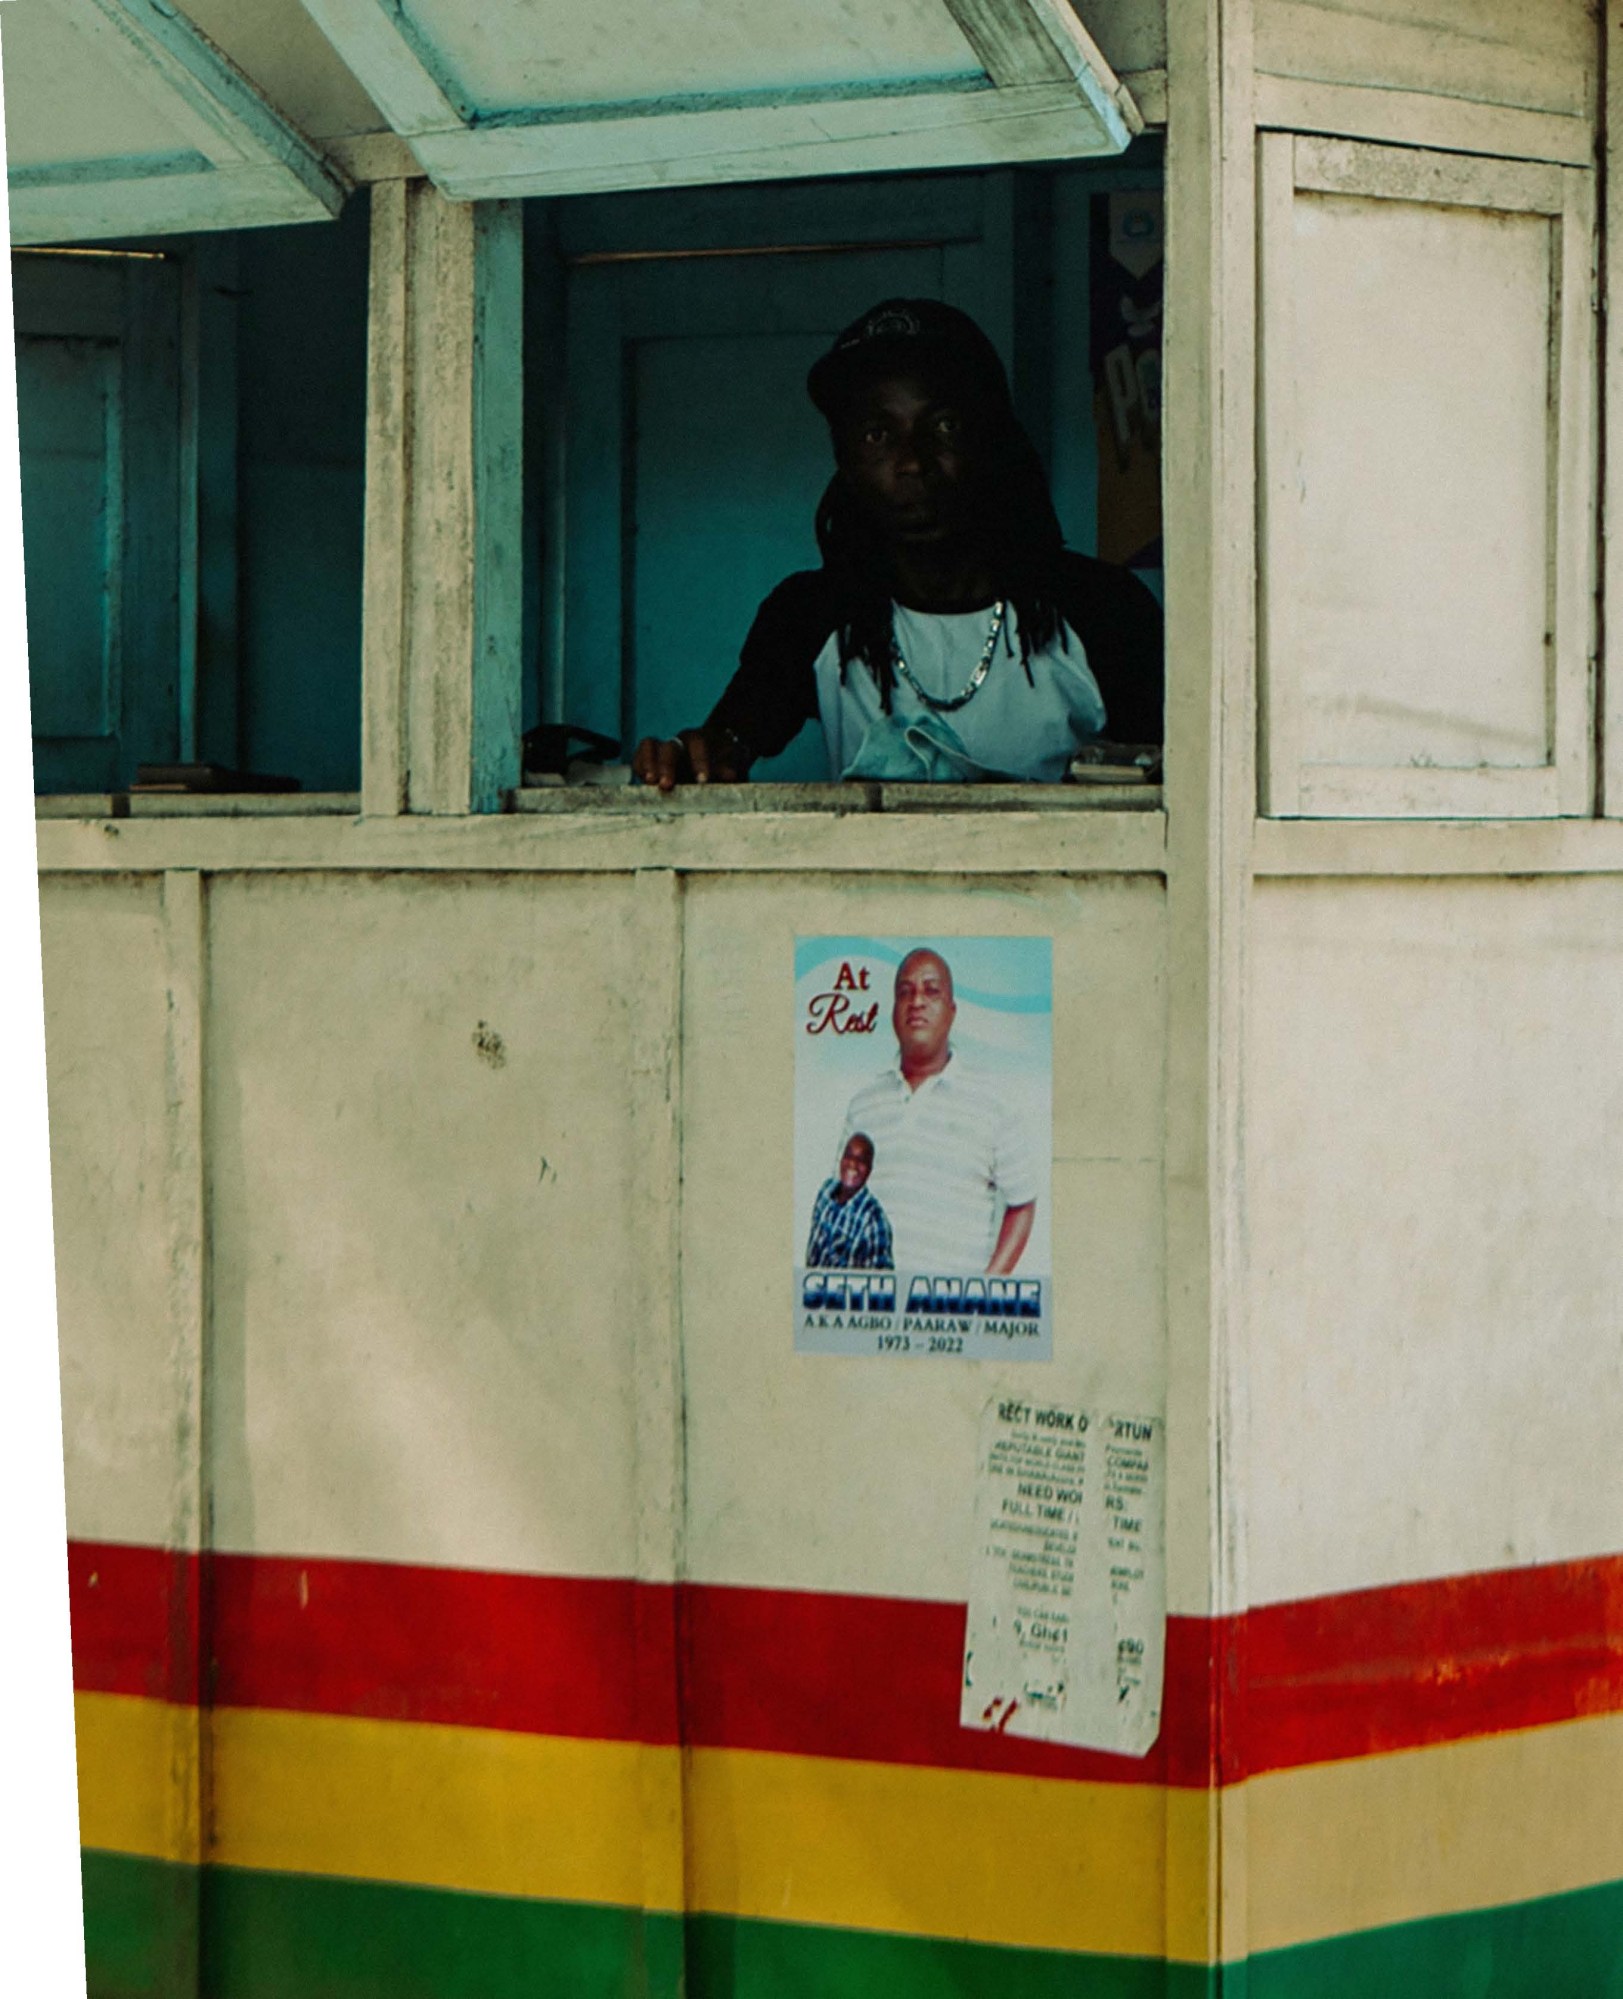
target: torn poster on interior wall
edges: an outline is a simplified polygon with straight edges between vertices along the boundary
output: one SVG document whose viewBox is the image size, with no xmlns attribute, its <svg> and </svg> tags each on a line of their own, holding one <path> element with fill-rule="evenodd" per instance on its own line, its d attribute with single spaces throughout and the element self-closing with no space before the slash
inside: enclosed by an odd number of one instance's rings
<svg viewBox="0 0 1623 1999">
<path fill-rule="evenodd" d="M 1158 573 L 1163 564 L 1161 474 L 1164 215 L 1161 190 L 1143 189 L 1093 195 L 1090 255 L 1091 329 L 1090 354 L 1095 390 L 1095 417 L 1098 445 L 1098 555 L 1106 561 Z"/>
<path fill-rule="evenodd" d="M 990 1401 L 983 1415 L 978 1450 L 975 1521 L 960 1714 L 960 1725 L 1135 1756 L 1146 1754 L 1159 1734 L 1165 1644 L 1164 1425 L 1159 1416 L 1054 1404 L 1003 1392 Z"/>
<path fill-rule="evenodd" d="M 797 939 L 795 974 L 795 1346 L 802 1351 L 842 1354 L 1047 1360 L 1052 1342 L 1052 945 L 1047 937 L 816 937 Z"/>
</svg>

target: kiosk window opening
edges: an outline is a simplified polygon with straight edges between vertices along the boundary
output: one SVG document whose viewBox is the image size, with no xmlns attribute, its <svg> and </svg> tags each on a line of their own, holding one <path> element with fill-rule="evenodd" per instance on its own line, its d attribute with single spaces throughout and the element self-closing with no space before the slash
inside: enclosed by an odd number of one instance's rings
<svg viewBox="0 0 1623 1999">
<path fill-rule="evenodd" d="M 1150 138 L 1118 161 L 531 202 L 526 209 L 526 783 L 921 782 L 1111 778 L 1146 783 L 1158 775 L 1162 728 L 1161 357 L 1163 258 L 1161 145 Z"/>
</svg>

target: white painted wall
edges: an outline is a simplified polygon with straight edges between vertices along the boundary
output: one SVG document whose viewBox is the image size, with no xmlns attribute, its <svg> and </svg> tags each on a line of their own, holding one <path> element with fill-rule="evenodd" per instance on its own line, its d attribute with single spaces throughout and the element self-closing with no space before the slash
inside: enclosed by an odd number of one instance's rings
<svg viewBox="0 0 1623 1999">
<path fill-rule="evenodd" d="M 627 877 L 332 877 L 268 876 L 216 880 L 210 892 L 206 1147 L 213 1244 L 212 1474 L 219 1546 L 559 1573 L 627 1574 L 631 1565 L 631 1277 L 635 1236 L 628 1123 L 629 1001 L 639 973 Z"/>
<path fill-rule="evenodd" d="M 166 1071 L 167 988 L 158 877 L 49 878 L 42 884 L 42 931 L 64 1423 L 67 1437 L 68 1532 L 78 1538 L 163 1543 L 171 1532 L 173 1489 L 179 1462 L 170 1277 L 172 1171 Z"/>
<path fill-rule="evenodd" d="M 687 1418 L 688 1574 L 708 1580 L 961 1599 L 967 1580 L 977 1417 L 997 1387 L 1157 1410 L 1162 1406 L 1162 894 L 1153 878 L 839 880 L 793 875 L 692 878 L 681 900 L 681 1359 Z M 646 1019 L 659 949 L 629 875 L 253 873 L 211 876 L 206 894 L 203 1159 L 211 1240 L 207 1484 L 220 1549 L 613 1576 L 637 1569 L 637 1405 L 667 1391 L 640 1378 L 638 1282 L 678 1194 L 672 1178 L 650 1206 L 635 1151 L 647 1129 Z M 1044 1367 L 833 1359 L 792 1353 L 793 937 L 851 931 L 1046 935 L 1054 938 L 1056 1360 Z M 184 1202 L 174 1140 L 197 1106 L 173 1102 L 160 880 L 150 876 L 52 879 L 45 927 L 72 1530 L 81 1537 L 164 1542 L 188 1452 L 180 1439 L 170 1247 Z"/>
<path fill-rule="evenodd" d="M 1255 0 L 1255 63 L 1260 72 L 1303 79 L 1415 92 L 1582 117 L 1594 116 L 1599 65 L 1598 33 L 1589 0 L 1413 0 L 1362 0 L 1354 7 L 1341 0 Z"/>
<path fill-rule="evenodd" d="M 1258 885 L 1251 942 L 1244 1083 L 1249 1257 L 1247 1534 L 1252 1600 L 1263 1602 L 1455 1572 L 1580 1557 L 1623 1547 L 1623 1488 L 1614 1474 L 1623 1362 L 1623 879 L 1608 877 L 1524 880 L 1290 881 Z"/>
</svg>

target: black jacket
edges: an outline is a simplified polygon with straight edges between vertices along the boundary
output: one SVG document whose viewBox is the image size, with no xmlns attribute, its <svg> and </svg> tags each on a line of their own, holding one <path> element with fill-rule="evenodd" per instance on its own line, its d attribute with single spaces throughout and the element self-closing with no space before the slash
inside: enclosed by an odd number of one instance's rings
<svg viewBox="0 0 1623 1999">
<path fill-rule="evenodd" d="M 705 725 L 730 729 L 759 760 L 779 754 L 818 711 L 814 664 L 824 645 L 845 620 L 836 587 L 826 570 L 798 572 L 776 587 L 761 605 L 742 648 L 739 666 Z M 1063 621 L 1081 641 L 1106 707 L 1105 737 L 1116 743 L 1159 744 L 1163 734 L 1163 641 L 1161 608 L 1145 584 L 1129 571 L 1067 550 L 1062 558 L 1054 601 Z"/>
</svg>

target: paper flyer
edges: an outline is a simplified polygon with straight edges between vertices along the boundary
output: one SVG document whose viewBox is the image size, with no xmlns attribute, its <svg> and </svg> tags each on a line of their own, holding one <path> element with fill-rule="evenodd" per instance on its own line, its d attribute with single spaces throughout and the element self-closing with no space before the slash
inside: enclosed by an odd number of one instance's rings
<svg viewBox="0 0 1623 1999">
<path fill-rule="evenodd" d="M 1161 1417 L 1077 1408 L 1004 1394 L 993 1398 L 983 1415 L 977 1465 L 976 1508 L 960 1724 L 1135 1756 L 1147 1753 L 1159 1733 L 1165 1638 L 1164 1429 Z"/>
</svg>

